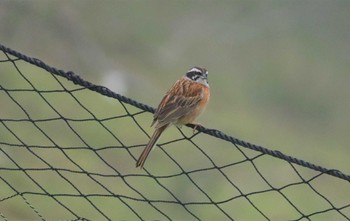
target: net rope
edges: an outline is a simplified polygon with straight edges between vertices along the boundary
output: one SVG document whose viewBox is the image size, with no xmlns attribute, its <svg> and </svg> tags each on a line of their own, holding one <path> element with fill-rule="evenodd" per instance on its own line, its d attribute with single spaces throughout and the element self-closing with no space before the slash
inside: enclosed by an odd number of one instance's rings
<svg viewBox="0 0 350 221">
<path fill-rule="evenodd" d="M 350 176 L 336 169 L 329 169 L 228 135 L 218 130 L 200 126 L 192 133 L 193 124 L 179 129 L 174 127 L 165 135 L 150 156 L 144 170 L 135 169 L 135 161 L 147 142 L 152 130 L 149 126 L 154 108 L 114 92 L 105 87 L 88 82 L 75 73 L 57 69 L 38 59 L 30 57 L 4 46 L 0 44 L 0 105 L 0 219 L 6 220 L 21 219 L 60 220 L 113 220 L 117 219 L 162 220 L 204 220 L 208 219 L 233 220 L 350 220 Z"/>
</svg>

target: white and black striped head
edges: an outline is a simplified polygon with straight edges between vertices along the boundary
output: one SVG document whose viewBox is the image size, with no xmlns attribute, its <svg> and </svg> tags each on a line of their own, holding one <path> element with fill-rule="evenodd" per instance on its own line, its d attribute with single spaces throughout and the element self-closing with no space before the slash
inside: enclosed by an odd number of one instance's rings
<svg viewBox="0 0 350 221">
<path fill-rule="evenodd" d="M 203 84 L 207 86 L 209 86 L 208 81 L 208 71 L 204 68 L 197 67 L 193 67 L 187 72 L 185 76 L 189 79 L 196 82 Z"/>
</svg>

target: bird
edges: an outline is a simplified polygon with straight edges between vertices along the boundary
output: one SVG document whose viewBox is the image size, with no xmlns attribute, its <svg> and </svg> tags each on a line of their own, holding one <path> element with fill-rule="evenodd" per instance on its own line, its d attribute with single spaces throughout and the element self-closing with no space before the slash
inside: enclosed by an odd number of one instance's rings
<svg viewBox="0 0 350 221">
<path fill-rule="evenodd" d="M 136 167 L 140 167 L 142 169 L 149 154 L 157 142 L 161 135 L 169 126 L 174 125 L 178 127 L 190 123 L 194 124 L 196 129 L 198 124 L 193 121 L 204 111 L 209 101 L 210 95 L 210 90 L 208 82 L 208 71 L 204 68 L 195 66 L 187 71 L 183 77 L 175 82 L 169 90 L 165 94 L 154 113 L 153 120 L 151 127 L 155 124 L 155 130 L 148 143 L 139 157 L 136 163 Z"/>
</svg>

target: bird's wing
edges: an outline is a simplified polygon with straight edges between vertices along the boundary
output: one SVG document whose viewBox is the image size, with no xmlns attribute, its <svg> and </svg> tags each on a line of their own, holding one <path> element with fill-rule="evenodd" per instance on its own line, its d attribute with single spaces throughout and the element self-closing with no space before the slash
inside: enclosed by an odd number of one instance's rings
<svg viewBox="0 0 350 221">
<path fill-rule="evenodd" d="M 197 103 L 203 99 L 204 93 L 202 86 L 198 83 L 187 80 L 181 79 L 176 82 L 173 86 L 166 94 L 163 98 L 156 111 L 154 115 L 154 121 L 152 125 L 157 121 L 158 121 L 156 128 L 158 128 L 166 124 L 175 122 L 180 118 L 186 114 L 192 112 L 195 108 Z"/>
</svg>

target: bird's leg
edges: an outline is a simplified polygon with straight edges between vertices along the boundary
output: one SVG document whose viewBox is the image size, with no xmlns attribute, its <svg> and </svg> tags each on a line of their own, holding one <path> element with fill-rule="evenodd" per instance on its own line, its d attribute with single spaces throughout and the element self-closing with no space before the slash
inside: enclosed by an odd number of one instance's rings
<svg viewBox="0 0 350 221">
<path fill-rule="evenodd" d="M 193 130 L 193 134 L 195 134 L 195 132 L 198 126 L 202 126 L 202 124 L 195 122 L 190 123 L 194 125 Z"/>
</svg>

